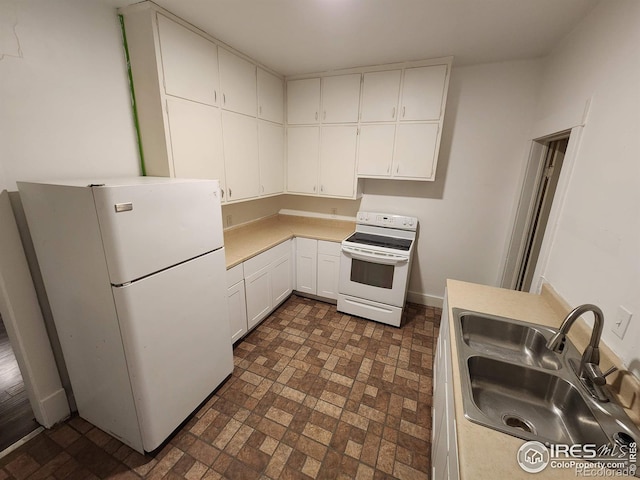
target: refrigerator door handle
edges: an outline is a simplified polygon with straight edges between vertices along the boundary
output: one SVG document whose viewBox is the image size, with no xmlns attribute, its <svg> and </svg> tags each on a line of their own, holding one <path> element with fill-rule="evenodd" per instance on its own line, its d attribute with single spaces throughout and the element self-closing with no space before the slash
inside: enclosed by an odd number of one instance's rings
<svg viewBox="0 0 640 480">
<path fill-rule="evenodd" d="M 133 210 L 133 206 L 132 202 L 127 202 L 125 203 L 118 203 L 114 205 L 115 211 L 117 213 L 119 213 Z"/>
</svg>

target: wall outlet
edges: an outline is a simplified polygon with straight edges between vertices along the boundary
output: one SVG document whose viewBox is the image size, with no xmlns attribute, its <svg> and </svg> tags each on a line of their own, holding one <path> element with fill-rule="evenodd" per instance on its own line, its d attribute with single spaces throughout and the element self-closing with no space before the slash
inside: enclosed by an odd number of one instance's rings
<svg viewBox="0 0 640 480">
<path fill-rule="evenodd" d="M 629 325 L 632 313 L 628 311 L 625 307 L 619 306 L 612 328 L 613 332 L 622 340 Z"/>
<path fill-rule="evenodd" d="M 227 227 L 233 226 L 232 225 L 232 215 L 227 215 L 226 218 L 226 223 Z"/>
</svg>

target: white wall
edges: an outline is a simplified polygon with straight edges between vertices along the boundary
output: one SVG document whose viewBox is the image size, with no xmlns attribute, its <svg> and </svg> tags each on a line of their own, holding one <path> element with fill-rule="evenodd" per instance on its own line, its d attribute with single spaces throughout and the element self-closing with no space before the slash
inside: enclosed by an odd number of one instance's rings
<svg viewBox="0 0 640 480">
<path fill-rule="evenodd" d="M 578 152 L 569 179 L 564 202 L 560 209 L 555 234 L 549 241 L 549 256 L 542 274 L 570 304 L 595 303 L 603 309 L 605 316 L 604 340 L 636 373 L 640 373 L 640 235 L 640 65 L 637 47 L 640 43 L 640 2 L 633 0 L 618 0 L 614 2 L 601 2 L 555 50 L 545 61 L 537 123 L 553 116 L 561 118 L 556 112 L 579 111 L 589 98 L 591 103 Z M 635 314 L 623 341 L 610 332 L 620 304 Z"/>
<path fill-rule="evenodd" d="M 80 0 L 5 0 L 0 4 L 3 32 L 0 42 L 0 103 L 2 107 L 0 117 L 0 181 L 4 173 L 4 188 L 16 190 L 15 180 L 96 176 L 139 175 L 138 158 L 120 30 L 115 10 L 101 2 Z"/>
<path fill-rule="evenodd" d="M 427 304 L 437 304 L 444 293 L 445 279 L 452 278 L 492 285 L 500 285 L 505 252 L 520 188 L 521 176 L 528 153 L 528 140 L 535 110 L 541 67 L 539 59 L 454 68 L 452 72 L 439 160 L 435 182 L 408 182 L 381 180 L 366 180 L 361 210 L 399 213 L 418 217 L 420 224 L 419 239 L 409 289 L 415 301 L 417 293 Z"/>
<path fill-rule="evenodd" d="M 0 5 L 0 189 L 15 191 L 17 180 L 139 175 L 139 162 L 120 28 L 115 9 L 96 1 L 74 0 L 3 0 Z M 16 192 L 11 198 L 32 276 L 42 304 L 42 313 L 49 331 L 64 387 L 69 385 L 38 268 Z M 34 312 L 40 308 L 26 287 L 20 291 L 13 284 L 12 298 L 2 298 L 4 303 L 31 301 Z M 14 349 L 24 348 L 24 353 L 38 348 L 38 344 L 32 341 L 25 345 L 13 345 Z M 19 247 L 11 254 L 17 258 L 25 255 Z M 11 228 L 10 224 L 0 224 L 0 230 Z M 29 331 L 22 334 L 22 338 L 33 338 Z M 25 328 L 26 323 L 22 322 L 17 328 Z"/>
</svg>

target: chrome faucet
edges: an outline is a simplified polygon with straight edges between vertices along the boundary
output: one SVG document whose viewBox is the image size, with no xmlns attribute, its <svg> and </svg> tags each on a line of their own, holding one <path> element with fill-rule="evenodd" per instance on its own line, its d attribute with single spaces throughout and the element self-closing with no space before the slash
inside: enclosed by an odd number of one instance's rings
<svg viewBox="0 0 640 480">
<path fill-rule="evenodd" d="M 606 377 L 615 371 L 617 367 L 612 367 L 604 373 L 599 368 L 600 355 L 599 350 L 599 344 L 603 329 L 604 317 L 600 308 L 591 304 L 584 304 L 573 309 L 566 317 L 563 321 L 558 332 L 546 344 L 547 348 L 557 353 L 561 353 L 564 349 L 567 333 L 577 319 L 583 314 L 590 311 L 594 314 L 594 323 L 590 340 L 588 345 L 584 351 L 579 365 L 569 361 L 576 374 L 591 394 L 600 401 L 608 401 L 608 396 L 602 387 L 606 384 Z"/>
</svg>

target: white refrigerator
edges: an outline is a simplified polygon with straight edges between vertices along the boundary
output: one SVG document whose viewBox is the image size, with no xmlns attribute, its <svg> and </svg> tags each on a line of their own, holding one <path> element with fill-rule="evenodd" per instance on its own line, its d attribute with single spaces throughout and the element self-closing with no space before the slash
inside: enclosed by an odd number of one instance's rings
<svg viewBox="0 0 640 480">
<path fill-rule="evenodd" d="M 213 180 L 187 180 L 146 177 L 125 179 L 53 182 L 18 182 L 19 190 L 80 416 L 140 452 L 154 450 L 233 372 L 233 358 L 226 298 L 225 266 L 219 184 Z"/>
</svg>

